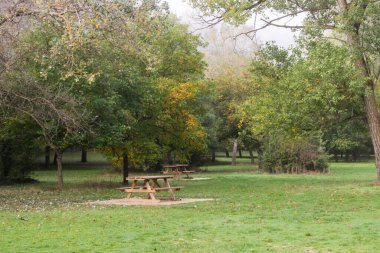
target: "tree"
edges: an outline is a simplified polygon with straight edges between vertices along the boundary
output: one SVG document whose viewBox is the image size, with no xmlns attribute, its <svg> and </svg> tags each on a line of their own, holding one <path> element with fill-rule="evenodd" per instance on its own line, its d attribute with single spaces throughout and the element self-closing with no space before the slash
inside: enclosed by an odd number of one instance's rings
<svg viewBox="0 0 380 253">
<path fill-rule="evenodd" d="M 157 9 L 156 2 L 144 1 L 136 5 L 132 3 L 109 2 L 105 3 L 81 1 L 74 2 L 70 1 L 48 2 L 20 1 L 6 8 L 6 14 L 0 18 L 0 25 L 18 23 L 25 28 L 15 40 L 19 43 L 13 46 L 10 39 L 6 45 L 19 57 L 18 61 L 8 60 L 2 70 L 0 92 L 0 105 L 2 109 L 29 116 L 39 127 L 48 145 L 57 152 L 58 181 L 59 187 L 63 186 L 62 163 L 62 153 L 65 148 L 83 139 L 83 135 L 88 132 L 87 123 L 93 127 L 101 109 L 105 111 L 102 115 L 108 112 L 117 110 L 114 104 L 119 96 L 116 91 L 119 87 L 109 88 L 109 83 L 105 82 L 98 85 L 92 85 L 100 73 L 95 67 L 105 67 L 106 61 L 102 61 L 105 54 L 112 44 L 112 39 L 120 39 L 120 35 L 124 35 L 125 43 L 118 45 L 123 50 L 134 56 L 132 60 L 138 59 L 136 52 L 139 48 L 134 48 L 135 45 L 141 45 L 143 40 L 137 41 L 143 33 L 137 33 L 144 26 L 145 32 L 159 25 L 159 22 L 152 22 L 151 26 L 146 26 L 148 20 L 153 21 L 148 13 Z M 112 126 L 112 119 L 122 119 L 123 115 L 119 112 L 112 116 L 107 115 L 108 129 L 105 120 L 99 129 L 120 131 L 120 125 Z M 110 31 L 115 35 L 109 40 L 105 40 L 103 36 Z M 119 65 L 113 73 L 123 68 Z M 135 65 L 148 58 L 141 58 Z M 113 64 L 117 61 L 118 57 L 114 57 Z M 26 25 L 33 22 L 33 26 Z M 127 29 L 120 32 L 120 28 Z M 105 79 L 107 74 L 101 75 Z M 109 107 L 100 107 L 107 104 Z M 98 98 L 98 94 L 104 94 Z"/>
<path fill-rule="evenodd" d="M 307 54 L 303 51 L 295 50 L 291 56 L 284 50 L 271 45 L 261 50 L 251 68 L 256 94 L 242 107 L 246 109 L 247 118 L 251 117 L 254 131 L 258 133 L 269 133 L 282 129 L 288 133 L 302 134 L 302 132 L 319 131 L 338 124 L 344 124 L 352 120 L 363 120 L 363 105 L 359 102 L 362 95 L 361 85 L 362 79 L 351 62 L 349 52 L 346 48 L 335 46 L 329 42 L 319 41 L 305 48 Z"/>
<path fill-rule="evenodd" d="M 88 7 L 83 0 L 76 3 L 69 1 L 50 2 L 38 1 L 29 1 L 22 0 L 5 2 L 0 18 L 0 33 L 3 47 L 1 52 L 0 93 L 0 108 L 8 112 L 8 116 L 20 115 L 22 117 L 26 117 L 33 121 L 39 129 L 45 141 L 57 154 L 58 185 L 61 189 L 63 184 L 62 163 L 62 152 L 84 128 L 84 123 L 87 119 L 81 101 L 73 95 L 72 83 L 67 79 L 67 73 L 56 71 L 53 67 L 63 62 L 62 66 L 74 65 L 72 61 L 73 51 L 67 50 L 56 50 L 63 45 L 67 45 L 66 49 L 75 48 L 75 43 L 79 41 L 78 26 L 73 25 L 89 18 L 93 12 L 83 11 Z M 68 61 L 55 61 L 52 56 L 58 52 L 63 54 Z M 67 43 L 62 43 L 65 37 Z M 76 14 L 82 12 L 81 16 Z"/>
<path fill-rule="evenodd" d="M 225 145 L 229 146 L 233 145 L 232 164 L 236 166 L 236 159 L 238 148 L 243 142 L 242 133 L 245 127 L 242 123 L 240 109 L 241 103 L 254 95 L 254 91 L 252 88 L 250 79 L 245 72 L 235 76 L 232 72 L 226 71 L 225 75 L 218 78 L 213 81 L 215 83 L 213 107 L 214 107 L 215 113 L 219 121 L 218 127 L 216 135 L 219 143 L 228 143 Z M 246 142 L 255 138 L 245 138 Z M 249 131 L 246 131 L 245 134 L 246 136 Z"/>
<path fill-rule="evenodd" d="M 330 141 L 330 135 L 334 130 L 343 126 L 353 126 L 353 123 L 363 121 L 363 106 L 360 101 L 362 95 L 361 90 L 362 78 L 356 71 L 353 63 L 349 60 L 350 56 L 348 49 L 334 45 L 326 41 L 318 41 L 318 43 L 311 42 L 304 50 L 295 49 L 291 55 L 285 50 L 272 45 L 263 48 L 257 55 L 251 66 L 251 84 L 254 88 L 253 96 L 245 101 L 240 108 L 244 124 L 257 136 L 262 136 L 270 144 L 264 144 L 264 159 L 267 164 L 272 164 L 276 158 L 285 161 L 291 161 L 289 156 L 287 160 L 282 157 L 285 155 L 296 155 L 294 161 L 305 160 L 296 156 L 303 154 L 307 157 L 323 161 L 323 153 L 318 150 L 316 144 Z M 301 152 L 282 152 L 276 154 L 274 147 L 276 142 L 278 147 L 289 148 Z M 278 170 L 282 166 L 288 166 L 288 163 L 280 162 L 276 166 Z M 357 128 L 352 128 L 349 134 L 354 135 L 356 130 L 363 131 Z M 305 166 L 300 166 L 295 163 L 297 167 L 305 168 Z M 306 145 L 309 140 L 310 145 Z"/>
<path fill-rule="evenodd" d="M 335 160 L 338 161 L 340 156 L 345 156 L 345 161 L 356 161 L 364 155 L 368 156 L 372 153 L 371 140 L 368 131 L 367 126 L 363 120 L 357 119 L 358 120 L 353 120 L 343 125 L 339 124 L 329 128 L 324 132 L 322 137 L 325 142 L 326 149 L 330 154 L 334 155 Z M 349 157 L 352 156 L 352 159 Z"/>
<path fill-rule="evenodd" d="M 14 182 L 24 182 L 30 180 L 29 175 L 32 169 L 34 169 L 36 164 L 35 160 L 37 156 L 40 143 L 41 143 L 41 137 L 35 124 L 29 117 L 20 117 L 16 118 L 8 118 L 0 123 L 0 183 L 7 182 L 7 183 Z"/>
<path fill-rule="evenodd" d="M 19 58 L 7 66 L 1 80 L 5 84 L 0 87 L 0 105 L 3 110 L 19 115 L 26 115 L 37 124 L 47 144 L 57 153 L 58 177 L 59 187 L 63 186 L 62 153 L 68 146 L 90 144 L 124 159 L 125 175 L 129 163 L 150 164 L 170 152 L 179 160 L 188 160 L 192 153 L 203 150 L 205 135 L 197 117 L 200 85 L 195 81 L 202 77 L 205 65 L 198 47 L 202 45 L 199 36 L 190 34 L 186 27 L 168 15 L 167 6 L 161 5 L 159 1 L 64 1 L 51 2 L 37 1 L 21 1 L 9 7 L 5 16 L 0 19 L 1 24 L 10 23 L 14 20 L 34 24 L 30 26 L 26 25 L 17 40 L 17 46 L 7 45 Z"/>
<path fill-rule="evenodd" d="M 190 154 L 202 146 L 204 136 L 196 134 L 201 132 L 196 115 L 197 107 L 195 102 L 199 93 L 197 83 L 188 82 L 202 77 L 204 66 L 201 53 L 196 49 L 202 44 L 198 36 L 188 33 L 186 26 L 179 24 L 177 20 L 165 14 L 165 10 L 158 6 L 152 5 L 135 11 L 133 16 L 126 20 L 129 14 L 122 19 L 111 20 L 107 25 L 105 30 L 100 32 L 81 48 L 81 54 L 88 64 L 84 70 L 88 73 L 95 73 L 91 85 L 81 85 L 78 90 L 86 99 L 87 103 L 86 107 L 91 111 L 94 117 L 93 126 L 96 138 L 94 145 L 104 151 L 113 161 L 115 165 L 119 166 L 123 165 L 124 178 L 127 178 L 129 165 L 142 167 L 155 165 L 164 156 L 171 152 L 176 155 L 178 159 L 188 159 Z"/>
<path fill-rule="evenodd" d="M 198 0 L 191 0 L 192 3 L 206 14 L 213 17 L 206 20 L 211 26 L 224 20 L 236 24 L 241 24 L 254 15 L 262 15 L 261 21 L 262 25 L 245 33 L 248 34 L 254 34 L 258 31 L 264 29 L 269 26 L 274 26 L 295 29 L 300 29 L 314 36 L 321 37 L 326 37 L 326 31 L 334 31 L 331 37 L 348 46 L 357 72 L 359 72 L 363 79 L 361 88 L 363 95 L 363 103 L 371 137 L 375 153 L 377 172 L 377 180 L 380 181 L 380 132 L 379 119 L 374 90 L 379 74 L 376 63 L 380 50 L 378 40 L 380 32 L 379 26 L 380 20 L 380 5 L 378 1 L 365 0 L 351 1 L 342 0 L 332 1 L 323 1 L 319 0 L 302 2 L 296 1 L 265 1 L 261 0 L 253 1 L 232 1 L 228 2 L 216 0 L 206 2 Z M 302 13 L 307 15 L 302 25 L 290 25 L 286 23 L 288 19 Z M 269 15 L 265 15 L 266 10 L 273 10 L 278 12 L 279 16 L 271 19 Z"/>
<path fill-rule="evenodd" d="M 12 111 L 17 115 L 23 115 L 32 120 L 39 129 L 41 134 L 46 142 L 57 154 L 57 160 L 58 184 L 61 188 L 63 184 L 62 163 L 62 156 L 63 150 L 71 144 L 71 138 L 75 136 L 77 132 L 84 129 L 84 123 L 85 117 L 84 113 L 80 108 L 80 103 L 71 96 L 68 88 L 62 85 L 58 85 L 54 87 L 50 85 L 42 85 L 28 75 L 30 74 L 24 72 L 28 67 L 26 66 L 27 62 L 20 62 L 14 65 L 11 72 L 13 76 L 8 77 L 6 85 L 3 85 L 0 94 L 1 99 L 0 104 L 1 107 Z"/>
<path fill-rule="evenodd" d="M 205 54 L 205 60 L 207 63 L 206 78 L 211 79 L 208 83 L 210 87 L 210 91 L 208 95 L 208 100 L 203 101 L 208 110 L 207 117 L 204 118 L 204 124 L 208 134 L 209 148 L 212 152 L 212 160 L 215 160 L 215 151 L 219 146 L 225 149 L 229 156 L 228 150 L 233 147 L 232 158 L 232 163 L 236 165 L 236 157 L 238 149 L 243 143 L 240 135 L 241 131 L 238 126 L 240 118 L 236 116 L 237 111 L 236 109 L 239 102 L 243 101 L 249 93 L 248 87 L 243 78 L 247 67 L 252 59 L 254 51 L 257 49 L 257 45 L 250 39 L 241 37 L 234 39 L 233 36 L 236 28 L 227 24 L 223 24 L 203 32 L 203 36 L 208 43 L 207 47 L 203 50 Z M 248 27 L 240 28 L 242 30 Z"/>
</svg>

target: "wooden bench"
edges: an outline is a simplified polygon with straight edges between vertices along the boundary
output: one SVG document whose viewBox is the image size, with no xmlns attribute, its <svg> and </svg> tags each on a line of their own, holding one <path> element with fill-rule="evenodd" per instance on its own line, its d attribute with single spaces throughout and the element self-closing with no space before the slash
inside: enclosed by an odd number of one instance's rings
<svg viewBox="0 0 380 253">
<path fill-rule="evenodd" d="M 154 190 L 158 192 L 161 191 L 171 191 L 169 190 L 178 191 L 180 190 L 184 187 L 162 187 L 158 188 L 154 188 Z"/>
<path fill-rule="evenodd" d="M 121 188 L 116 188 L 122 192 L 133 193 L 153 193 L 157 191 L 153 188 L 151 189 L 147 189 L 147 187 L 133 187 L 135 188 L 129 187 L 125 187 Z"/>
<path fill-rule="evenodd" d="M 184 188 L 185 187 L 159 187 L 148 189 L 146 188 L 148 187 L 133 187 L 135 188 L 129 187 L 124 187 L 120 188 L 116 188 L 122 192 L 133 193 L 146 193 L 151 192 L 168 191 L 172 190 L 174 191 L 178 191 Z"/>
</svg>

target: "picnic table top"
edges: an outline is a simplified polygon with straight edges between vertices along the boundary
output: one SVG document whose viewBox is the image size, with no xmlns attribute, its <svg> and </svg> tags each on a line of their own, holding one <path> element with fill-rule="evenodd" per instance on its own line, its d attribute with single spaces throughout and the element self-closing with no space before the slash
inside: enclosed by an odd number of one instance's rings
<svg viewBox="0 0 380 253">
<path fill-rule="evenodd" d="M 184 167 L 189 167 L 189 164 L 166 164 L 162 166 L 165 168 L 169 168 Z"/>
<path fill-rule="evenodd" d="M 175 168 L 178 166 L 174 164 L 172 165 L 163 165 L 164 168 Z"/>
<path fill-rule="evenodd" d="M 167 179 L 174 178 L 174 176 L 168 175 L 164 176 L 139 176 L 131 177 L 127 177 L 126 180 L 142 180 L 159 179 Z"/>
</svg>

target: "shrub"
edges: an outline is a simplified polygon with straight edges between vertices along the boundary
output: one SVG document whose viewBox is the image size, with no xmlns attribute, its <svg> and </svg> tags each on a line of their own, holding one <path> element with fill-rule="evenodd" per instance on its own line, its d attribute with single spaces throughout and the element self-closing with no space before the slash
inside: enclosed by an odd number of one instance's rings
<svg viewBox="0 0 380 253">
<path fill-rule="evenodd" d="M 271 173 L 302 173 L 310 171 L 326 172 L 328 168 L 327 161 L 327 156 L 324 151 L 318 138 L 310 137 L 286 137 L 279 135 L 275 135 L 268 138 L 263 147 L 263 152 L 261 160 L 262 169 Z"/>
<path fill-rule="evenodd" d="M 13 119 L 3 123 L 0 127 L 0 182 L 4 183 L 17 182 L 23 182 L 30 181 L 29 176 L 32 169 L 35 168 L 36 164 L 35 160 L 38 153 L 38 144 L 39 136 L 34 126 L 26 120 Z"/>
</svg>

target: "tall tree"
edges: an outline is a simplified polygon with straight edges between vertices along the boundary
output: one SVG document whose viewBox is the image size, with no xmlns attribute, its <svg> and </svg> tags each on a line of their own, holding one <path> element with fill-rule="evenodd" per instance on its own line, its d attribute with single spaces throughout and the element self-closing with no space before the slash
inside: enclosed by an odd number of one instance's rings
<svg viewBox="0 0 380 253">
<path fill-rule="evenodd" d="M 370 134 L 375 153 L 377 173 L 377 180 L 380 181 L 380 125 L 374 89 L 379 76 L 379 71 L 375 61 L 378 59 L 380 50 L 380 43 L 378 43 L 380 32 L 380 4 L 378 1 L 366 0 L 356 0 L 352 1 L 342 0 L 331 1 L 333 0 L 293 1 L 278 1 L 274 0 L 270 1 L 261 0 L 249 1 L 242 0 L 234 1 L 225 1 L 215 0 L 211 1 L 191 0 L 194 5 L 199 8 L 207 15 L 212 18 L 205 19 L 209 25 L 217 24 L 223 20 L 237 24 L 243 23 L 252 16 L 260 17 L 261 25 L 251 30 L 246 32 L 246 34 L 253 34 L 267 27 L 272 26 L 294 29 L 300 29 L 315 36 L 326 37 L 326 31 L 336 31 L 331 37 L 347 45 L 351 50 L 351 54 L 357 70 L 363 78 L 362 88 L 363 96 L 363 102 Z M 293 25 L 286 22 L 291 18 L 296 16 L 301 13 L 307 16 L 302 24 L 297 24 Z M 265 15 L 268 10 L 276 11 L 279 15 L 274 18 L 270 18 L 270 15 Z"/>
</svg>

